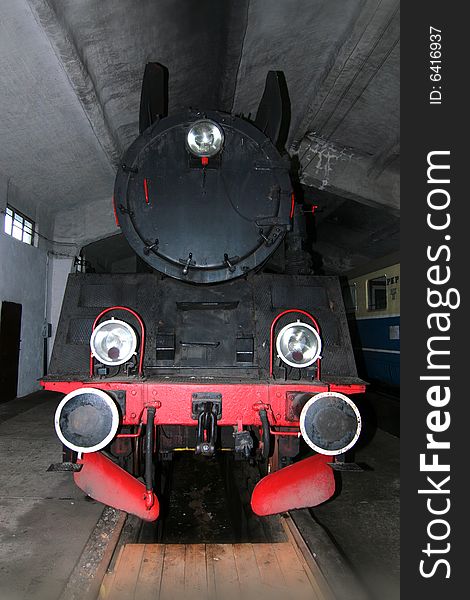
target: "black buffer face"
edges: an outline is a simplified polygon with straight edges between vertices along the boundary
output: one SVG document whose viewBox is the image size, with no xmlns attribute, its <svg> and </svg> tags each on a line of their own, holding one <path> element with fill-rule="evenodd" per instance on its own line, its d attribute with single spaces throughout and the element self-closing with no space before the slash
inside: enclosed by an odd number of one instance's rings
<svg viewBox="0 0 470 600">
<path fill-rule="evenodd" d="M 74 446 L 87 449 L 96 447 L 105 439 L 108 437 L 113 427 L 113 415 L 107 403 L 98 394 L 90 393 L 82 393 L 72 398 L 66 403 L 61 412 L 58 425 L 62 434 L 66 441 Z"/>
<path fill-rule="evenodd" d="M 175 278 L 194 283 L 216 283 L 240 277 L 261 266 L 280 244 L 291 225 L 291 186 L 287 164 L 267 137 L 248 121 L 222 113 L 189 111 L 182 115 L 161 119 L 143 132 L 126 153 L 116 179 L 114 202 L 122 230 L 135 252 L 155 269 Z M 192 125 L 200 119 L 211 119 L 223 132 L 223 146 L 217 154 L 208 158 L 195 157 L 188 148 L 187 137 Z"/>
<path fill-rule="evenodd" d="M 358 420 L 354 409 L 341 398 L 333 396 L 329 396 L 320 399 L 311 405 L 307 410 L 305 415 L 304 424 L 305 431 L 309 439 L 317 448 L 322 449 L 328 452 L 338 452 L 350 445 L 357 436 L 358 426 Z"/>
</svg>

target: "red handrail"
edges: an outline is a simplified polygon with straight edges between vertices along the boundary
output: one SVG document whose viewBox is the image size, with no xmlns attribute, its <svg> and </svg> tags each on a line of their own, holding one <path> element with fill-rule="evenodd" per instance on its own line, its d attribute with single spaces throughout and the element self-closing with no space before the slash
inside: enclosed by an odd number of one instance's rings
<svg viewBox="0 0 470 600">
<path fill-rule="evenodd" d="M 105 309 L 97 316 L 93 324 L 92 333 L 95 329 L 98 322 L 104 315 L 111 311 L 118 310 L 123 310 L 128 312 L 132 314 L 137 320 L 139 324 L 141 331 L 141 337 L 139 355 L 139 375 L 142 375 L 143 371 L 143 360 L 145 341 L 145 329 L 144 324 L 140 316 L 133 310 L 127 307 L 121 306 L 114 306 Z M 90 351 L 90 377 L 93 377 L 93 355 Z"/>
<path fill-rule="evenodd" d="M 116 438 L 135 438 L 140 437 L 142 433 L 143 423 L 141 422 L 138 427 L 138 431 L 135 433 L 124 433 L 118 434 L 117 433 Z"/>
<path fill-rule="evenodd" d="M 276 324 L 282 316 L 291 313 L 298 313 L 303 315 L 307 317 L 313 324 L 319 335 L 320 335 L 320 329 L 318 324 L 315 318 L 309 313 L 303 310 L 299 309 L 289 309 L 282 312 L 275 317 L 271 325 L 270 334 L 270 377 L 273 377 L 273 356 L 274 350 L 273 345 L 274 329 Z M 317 369 L 316 378 L 318 381 L 320 378 L 320 356 L 316 362 Z"/>
<path fill-rule="evenodd" d="M 272 429 L 270 429 L 270 435 L 279 436 L 288 436 L 300 438 L 301 434 L 300 430 L 296 432 L 290 431 L 276 431 Z"/>
<path fill-rule="evenodd" d="M 291 195 L 291 202 L 290 215 L 290 219 L 292 220 L 294 215 L 295 205 L 295 196 L 293 192 Z"/>
</svg>

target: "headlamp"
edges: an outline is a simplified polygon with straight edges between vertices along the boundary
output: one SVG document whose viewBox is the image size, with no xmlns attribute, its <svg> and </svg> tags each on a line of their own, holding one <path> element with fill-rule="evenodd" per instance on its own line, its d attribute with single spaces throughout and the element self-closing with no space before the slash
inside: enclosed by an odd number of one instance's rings
<svg viewBox="0 0 470 600">
<path fill-rule="evenodd" d="M 137 338 L 134 329 L 127 323 L 120 320 L 112 319 L 103 322 L 98 325 L 93 332 L 90 341 L 91 352 L 96 359 L 103 364 L 111 366 L 117 366 L 125 363 L 132 357 L 136 350 L 137 342 Z"/>
<path fill-rule="evenodd" d="M 301 368 L 307 367 L 313 364 L 320 356 L 322 346 L 320 337 L 316 329 L 312 325 L 299 321 L 290 323 L 283 327 L 279 333 L 276 340 L 276 348 L 278 356 L 283 362 L 292 367 Z"/>
<path fill-rule="evenodd" d="M 212 120 L 204 119 L 196 122 L 191 126 L 187 134 L 186 142 L 189 150 L 195 157 L 211 157 L 217 154 L 222 148 L 224 140 L 224 134 L 222 129 Z"/>
</svg>

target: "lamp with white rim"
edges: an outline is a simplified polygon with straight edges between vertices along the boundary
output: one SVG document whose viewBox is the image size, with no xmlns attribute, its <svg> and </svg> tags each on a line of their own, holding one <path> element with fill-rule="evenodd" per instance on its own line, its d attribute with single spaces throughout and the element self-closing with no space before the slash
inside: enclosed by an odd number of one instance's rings
<svg viewBox="0 0 470 600">
<path fill-rule="evenodd" d="M 124 321 L 112 318 L 97 325 L 92 334 L 90 341 L 91 354 L 102 364 L 110 366 L 119 366 L 129 361 L 136 352 L 137 342 L 137 336 L 132 326 Z"/>
<path fill-rule="evenodd" d="M 322 348 L 321 338 L 317 330 L 310 324 L 298 320 L 285 325 L 279 332 L 276 339 L 276 349 L 278 357 L 286 364 L 291 367 L 300 368 L 308 367 L 315 363 L 320 357 Z"/>
<path fill-rule="evenodd" d="M 209 158 L 214 156 L 220 152 L 223 146 L 224 140 L 224 133 L 221 127 L 215 121 L 208 119 L 202 119 L 193 123 L 187 132 L 186 141 L 186 145 L 189 151 L 195 156 L 201 158 Z"/>
</svg>

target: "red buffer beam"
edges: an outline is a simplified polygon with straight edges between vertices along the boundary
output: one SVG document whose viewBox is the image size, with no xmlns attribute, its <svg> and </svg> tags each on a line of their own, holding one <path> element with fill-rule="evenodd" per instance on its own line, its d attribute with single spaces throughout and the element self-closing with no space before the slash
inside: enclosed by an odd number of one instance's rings
<svg viewBox="0 0 470 600">
<path fill-rule="evenodd" d="M 302 508 L 309 508 L 319 505 L 332 497 L 335 491 L 335 483 L 334 472 L 328 464 L 333 457 L 317 454 L 274 472 L 261 479 L 253 490 L 251 505 L 254 513 L 260 516 L 265 516 Z"/>
<path fill-rule="evenodd" d="M 151 492 L 147 492 L 145 485 L 103 455 L 99 452 L 85 454 L 76 462 L 82 465 L 81 470 L 74 473 L 75 483 L 89 496 L 102 503 L 135 515 L 145 521 L 155 521 L 159 515 L 159 505 L 158 498 Z"/>
</svg>

